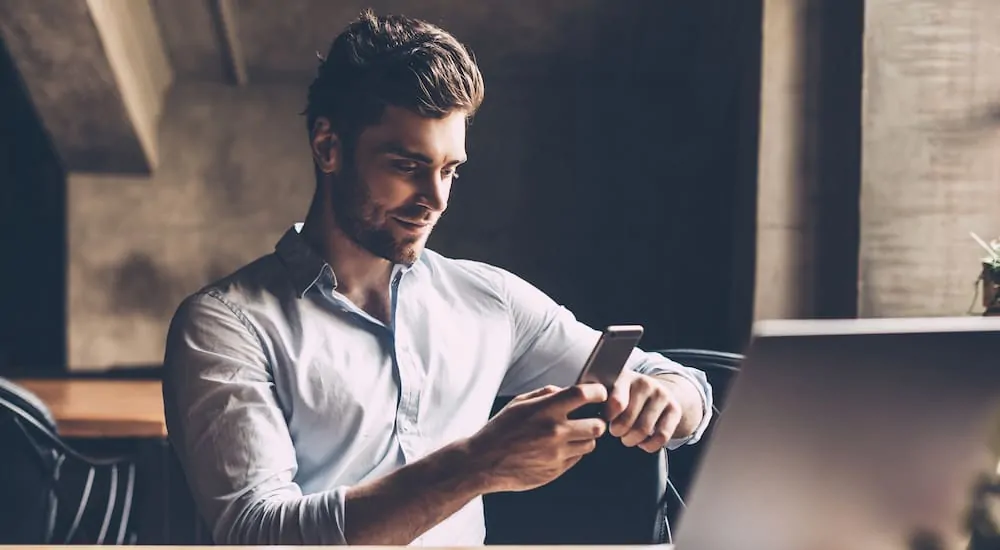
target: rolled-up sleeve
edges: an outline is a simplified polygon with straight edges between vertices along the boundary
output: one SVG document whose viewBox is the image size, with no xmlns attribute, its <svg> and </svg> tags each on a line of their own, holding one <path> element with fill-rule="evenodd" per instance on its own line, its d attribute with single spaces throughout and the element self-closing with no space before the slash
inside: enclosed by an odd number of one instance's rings
<svg viewBox="0 0 1000 550">
<path fill-rule="evenodd" d="M 592 349 L 600 337 L 600 332 L 578 321 L 572 313 L 528 282 L 506 271 L 501 271 L 503 283 L 503 294 L 511 321 L 512 363 L 507 372 L 500 390 L 501 395 L 517 395 L 549 384 L 563 387 L 575 383 Z M 646 352 L 638 348 L 632 352 L 626 367 L 639 373 L 653 376 L 667 374 L 676 374 L 691 382 L 697 389 L 702 399 L 703 417 L 695 431 L 688 437 L 669 441 L 666 447 L 671 448 L 698 442 L 712 419 L 712 389 L 704 372 L 672 361 L 657 353 Z"/>
<path fill-rule="evenodd" d="M 163 397 L 169 437 L 182 466 L 199 512 L 212 530 L 214 540 L 220 544 L 345 544 L 344 531 L 346 486 L 306 496 L 294 481 L 298 463 L 285 419 L 276 397 L 274 383 L 262 342 L 248 319 L 233 305 L 216 296 L 202 293 L 188 298 L 177 310 L 168 332 L 165 355 Z"/>
</svg>

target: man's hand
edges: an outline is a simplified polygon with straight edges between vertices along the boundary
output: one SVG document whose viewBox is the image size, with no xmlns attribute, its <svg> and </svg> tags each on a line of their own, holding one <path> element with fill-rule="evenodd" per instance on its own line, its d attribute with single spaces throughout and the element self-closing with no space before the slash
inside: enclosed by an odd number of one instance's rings
<svg viewBox="0 0 1000 550">
<path fill-rule="evenodd" d="M 701 398 L 692 384 L 676 375 L 665 375 L 661 377 L 653 377 L 625 370 L 618 378 L 607 402 L 605 416 L 609 423 L 609 431 L 614 437 L 619 437 L 624 445 L 630 447 L 637 446 L 650 453 L 659 452 L 673 437 L 685 437 L 692 433 L 701 420 Z"/>
<path fill-rule="evenodd" d="M 516 397 L 484 427 L 468 441 L 472 457 L 486 477 L 486 492 L 525 491 L 544 485 L 558 477 L 595 448 L 597 439 L 606 431 L 606 423 L 600 419 L 568 419 L 569 412 L 589 403 L 601 403 L 607 400 L 607 390 L 599 384 L 583 384 L 562 389 L 550 386 Z"/>
</svg>

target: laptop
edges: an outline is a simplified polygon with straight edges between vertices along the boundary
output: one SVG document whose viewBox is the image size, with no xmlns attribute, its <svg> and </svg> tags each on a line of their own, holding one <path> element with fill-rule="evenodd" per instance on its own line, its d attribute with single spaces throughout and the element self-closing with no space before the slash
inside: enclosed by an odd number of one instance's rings
<svg viewBox="0 0 1000 550">
<path fill-rule="evenodd" d="M 965 548 L 968 538 L 967 522 L 974 492 L 983 475 L 995 474 L 1000 456 L 1000 318 L 962 318 L 771 321 L 758 323 L 741 369 L 695 479 L 674 533 L 677 550 L 902 550 L 930 548 Z"/>
</svg>

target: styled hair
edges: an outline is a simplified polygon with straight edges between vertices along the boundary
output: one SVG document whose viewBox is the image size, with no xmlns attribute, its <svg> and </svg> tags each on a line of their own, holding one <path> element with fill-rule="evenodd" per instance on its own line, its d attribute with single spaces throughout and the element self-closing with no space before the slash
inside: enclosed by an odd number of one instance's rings
<svg viewBox="0 0 1000 550">
<path fill-rule="evenodd" d="M 435 25 L 419 20 L 397 15 L 377 16 L 370 10 L 366 10 L 335 39 L 325 57 L 320 56 L 320 64 L 315 78 L 309 88 L 305 113 L 310 133 L 318 116 L 327 118 L 338 137 L 347 143 L 353 142 L 365 127 L 377 123 L 388 105 L 409 109 L 425 117 L 440 118 L 458 110 L 465 111 L 470 118 L 482 103 L 484 92 L 483 78 L 469 50 L 453 36 Z"/>
</svg>

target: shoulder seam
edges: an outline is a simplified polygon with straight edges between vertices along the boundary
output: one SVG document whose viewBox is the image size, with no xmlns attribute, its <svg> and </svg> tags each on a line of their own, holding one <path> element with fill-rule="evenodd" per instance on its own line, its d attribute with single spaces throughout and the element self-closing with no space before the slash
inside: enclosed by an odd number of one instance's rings
<svg viewBox="0 0 1000 550">
<path fill-rule="evenodd" d="M 494 271 L 495 275 L 500 279 L 500 296 L 508 321 L 510 333 L 509 337 L 510 345 L 510 356 L 511 360 L 506 369 L 508 371 L 515 362 L 513 357 L 516 350 L 517 340 L 517 330 L 515 317 L 511 304 L 509 289 L 508 279 L 502 271 Z"/>
<path fill-rule="evenodd" d="M 237 306 L 224 298 L 219 290 L 214 288 L 210 288 L 197 294 L 213 298 L 222 304 L 234 314 L 248 332 L 256 339 L 267 364 L 267 367 L 272 377 L 274 376 L 274 369 L 266 350 L 262 336 L 250 321 L 249 317 Z"/>
</svg>

